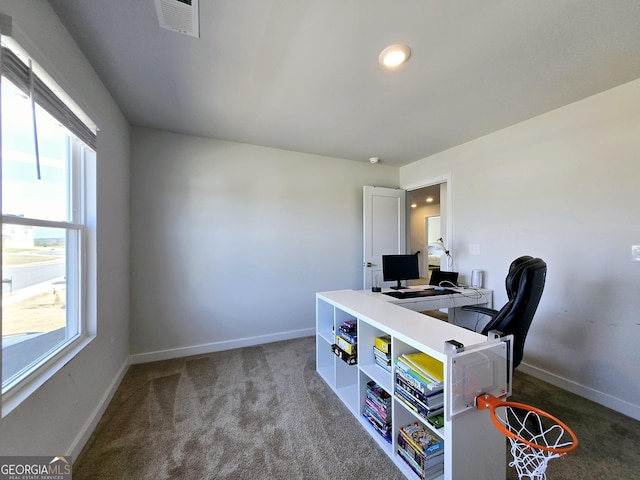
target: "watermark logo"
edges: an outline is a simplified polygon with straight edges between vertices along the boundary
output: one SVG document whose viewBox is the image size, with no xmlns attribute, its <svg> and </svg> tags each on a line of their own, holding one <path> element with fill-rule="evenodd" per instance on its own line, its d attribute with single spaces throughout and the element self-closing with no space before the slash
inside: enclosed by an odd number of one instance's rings
<svg viewBox="0 0 640 480">
<path fill-rule="evenodd" d="M 0 480 L 72 480 L 72 462 L 70 456 L 2 456 L 0 459 Z"/>
</svg>

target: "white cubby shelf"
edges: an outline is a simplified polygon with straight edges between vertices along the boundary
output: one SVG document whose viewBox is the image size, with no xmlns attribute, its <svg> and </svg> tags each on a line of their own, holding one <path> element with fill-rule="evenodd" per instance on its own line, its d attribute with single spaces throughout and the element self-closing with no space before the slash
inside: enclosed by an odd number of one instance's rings
<svg viewBox="0 0 640 480">
<path fill-rule="evenodd" d="M 428 480 L 454 480 L 471 477 L 477 480 L 504 480 L 506 473 L 506 445 L 504 436 L 493 426 L 488 412 L 471 408 L 461 413 L 451 414 L 452 396 L 452 380 L 447 366 L 456 352 L 445 345 L 450 339 L 466 346 L 487 344 L 487 337 L 466 329 L 428 316 L 353 289 L 316 293 L 316 368 L 318 373 L 376 442 L 381 449 L 407 478 L 413 480 L 419 478 L 397 452 L 399 428 L 417 421 L 444 440 L 445 448 L 443 471 Z M 373 349 L 376 337 L 391 336 L 391 360 L 405 353 L 423 352 L 443 363 L 444 377 L 444 400 L 446 412 L 444 426 L 437 429 L 399 400 L 394 391 L 394 361 L 390 372 L 376 364 Z M 363 416 L 367 393 L 367 384 L 372 380 L 392 396 L 391 407 L 392 437 L 391 444 L 377 432 Z M 332 352 L 331 345 L 335 343 L 335 334 L 343 323 L 349 320 L 357 320 L 357 364 L 350 365 Z"/>
</svg>

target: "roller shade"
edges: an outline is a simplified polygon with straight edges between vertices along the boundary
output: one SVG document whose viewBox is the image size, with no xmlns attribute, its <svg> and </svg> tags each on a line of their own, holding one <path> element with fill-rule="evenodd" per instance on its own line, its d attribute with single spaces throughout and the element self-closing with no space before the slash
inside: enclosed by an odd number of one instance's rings
<svg viewBox="0 0 640 480">
<path fill-rule="evenodd" d="M 94 150 L 96 150 L 96 134 L 81 120 L 76 115 L 38 76 L 34 74 L 34 89 L 35 101 L 39 105 L 70 131 L 75 136 Z M 1 51 L 2 57 L 1 61 L 2 75 L 18 87 L 25 95 L 30 96 L 30 68 L 24 63 L 8 48 L 2 47 Z"/>
</svg>

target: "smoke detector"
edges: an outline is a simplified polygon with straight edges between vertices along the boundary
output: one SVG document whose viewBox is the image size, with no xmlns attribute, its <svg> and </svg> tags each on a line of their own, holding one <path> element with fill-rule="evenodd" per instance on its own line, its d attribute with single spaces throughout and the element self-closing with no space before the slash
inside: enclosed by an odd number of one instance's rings
<svg viewBox="0 0 640 480">
<path fill-rule="evenodd" d="M 371 164 L 377 164 L 380 160 L 380 158 L 378 157 L 370 157 L 369 160 Z"/>
<path fill-rule="evenodd" d="M 160 27 L 182 34 L 194 37 L 199 38 L 199 0 L 155 0 L 156 10 Z"/>
</svg>

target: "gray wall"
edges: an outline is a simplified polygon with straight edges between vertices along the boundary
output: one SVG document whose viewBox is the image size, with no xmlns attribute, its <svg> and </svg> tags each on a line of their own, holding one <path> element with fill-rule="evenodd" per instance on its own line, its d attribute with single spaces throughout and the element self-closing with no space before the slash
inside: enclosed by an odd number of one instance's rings
<svg viewBox="0 0 640 480">
<path fill-rule="evenodd" d="M 376 165 L 139 128 L 132 128 L 131 250 L 131 347 L 134 362 L 228 348 L 312 334 L 315 328 L 315 291 L 362 287 L 362 185 L 397 186 L 399 169 L 380 164 Z"/>
<path fill-rule="evenodd" d="M 510 261 L 520 255 L 527 254 L 542 257 L 548 264 L 547 285 L 526 343 L 523 369 L 568 389 L 640 419 L 640 348 L 640 262 L 631 262 L 631 245 L 640 245 L 640 185 L 640 79 L 414 163 L 400 169 L 401 185 L 410 185 L 438 175 L 451 174 L 453 227 L 451 248 L 456 267 L 468 282 L 471 269 L 485 270 L 485 285 L 495 291 L 495 303 L 499 306 L 505 303 L 504 280 Z M 480 256 L 469 256 L 469 244 L 480 244 Z"/>
<path fill-rule="evenodd" d="M 0 455 L 37 455 L 77 454 L 92 431 L 108 399 L 108 395 L 128 365 L 129 345 L 128 321 L 129 309 L 129 220 L 129 126 L 99 79 L 47 3 L 40 0 L 0 0 L 0 12 L 13 17 L 14 35 L 26 39 L 32 55 L 97 123 L 100 130 L 98 137 L 96 182 L 96 218 L 91 220 L 90 234 L 98 248 L 90 253 L 97 265 L 97 283 L 91 280 L 87 306 L 97 317 L 97 336 L 84 350 L 23 403 L 0 421 Z"/>
</svg>

